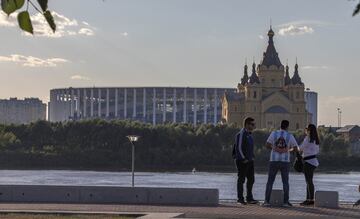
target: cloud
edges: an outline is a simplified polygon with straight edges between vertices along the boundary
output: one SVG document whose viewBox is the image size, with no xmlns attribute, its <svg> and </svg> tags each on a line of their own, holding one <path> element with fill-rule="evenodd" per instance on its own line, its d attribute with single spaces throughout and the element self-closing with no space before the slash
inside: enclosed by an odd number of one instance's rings
<svg viewBox="0 0 360 219">
<path fill-rule="evenodd" d="M 86 28 L 81 28 L 78 32 L 79 35 L 83 35 L 90 36 L 94 35 L 94 31 L 92 29 Z"/>
<path fill-rule="evenodd" d="M 328 66 L 302 66 L 301 68 L 305 70 L 325 70 L 331 68 Z"/>
<path fill-rule="evenodd" d="M 79 23 L 76 19 L 71 19 L 67 17 L 56 12 L 52 12 L 57 28 L 55 33 L 53 33 L 47 22 L 42 14 L 38 13 L 31 16 L 32 23 L 34 28 L 34 35 L 41 37 L 58 38 L 68 36 L 74 36 L 78 35 L 87 36 L 91 36 L 95 35 L 95 29 L 88 23 L 84 21 Z M 16 12 L 7 17 L 6 13 L 0 12 L 0 26 L 7 27 L 14 27 L 18 28 L 17 25 L 17 20 L 16 18 L 18 13 Z M 29 34 L 24 32 L 24 35 L 33 36 Z"/>
<path fill-rule="evenodd" d="M 281 28 L 287 27 L 291 25 L 296 26 L 311 26 L 322 27 L 329 26 L 340 25 L 338 24 L 327 22 L 316 20 L 296 20 L 298 21 L 293 21 L 286 23 L 281 24 L 276 26 L 276 27 Z"/>
<path fill-rule="evenodd" d="M 128 32 L 124 32 L 123 31 L 122 36 L 127 37 L 129 35 Z"/>
<path fill-rule="evenodd" d="M 262 35 L 258 35 L 259 39 L 264 39 L 264 36 Z"/>
<path fill-rule="evenodd" d="M 79 75 L 74 75 L 69 78 L 72 80 L 83 80 L 87 81 L 92 80 L 90 78 L 85 76 Z"/>
<path fill-rule="evenodd" d="M 297 35 L 310 34 L 314 33 L 315 29 L 315 28 L 319 28 L 331 26 L 338 26 L 342 24 L 333 23 L 317 20 L 295 20 L 297 21 L 293 21 L 281 24 L 275 27 L 279 28 L 278 34 L 282 36 L 292 36 Z"/>
<path fill-rule="evenodd" d="M 68 60 L 61 58 L 53 58 L 43 59 L 31 56 L 26 56 L 15 54 L 13 54 L 9 56 L 0 56 L 0 62 L 12 62 L 20 64 L 23 66 L 28 67 L 55 67 L 59 64 L 69 62 Z"/>
<path fill-rule="evenodd" d="M 15 16 L 12 15 L 8 17 L 4 12 L 0 10 L 0 26 L 7 27 L 12 27 L 16 26 L 16 21 Z"/>
<path fill-rule="evenodd" d="M 314 30 L 312 27 L 304 25 L 305 26 L 296 26 L 291 24 L 291 25 L 282 28 L 278 30 L 279 35 L 283 36 L 292 35 L 296 35 L 311 34 L 315 31 Z"/>
</svg>

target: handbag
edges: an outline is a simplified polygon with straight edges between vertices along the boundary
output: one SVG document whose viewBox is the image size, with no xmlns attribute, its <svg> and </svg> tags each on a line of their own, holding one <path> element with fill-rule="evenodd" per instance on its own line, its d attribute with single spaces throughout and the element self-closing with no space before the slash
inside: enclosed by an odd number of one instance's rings
<svg viewBox="0 0 360 219">
<path fill-rule="evenodd" d="M 304 161 L 307 160 L 308 160 L 318 157 L 315 155 L 313 155 L 302 158 L 301 154 L 298 152 L 296 152 L 296 158 L 293 166 L 296 171 L 299 172 L 303 172 Z"/>
<path fill-rule="evenodd" d="M 298 172 L 303 172 L 303 159 L 300 153 L 298 152 L 296 152 L 296 157 L 293 165 L 294 169 Z"/>
</svg>

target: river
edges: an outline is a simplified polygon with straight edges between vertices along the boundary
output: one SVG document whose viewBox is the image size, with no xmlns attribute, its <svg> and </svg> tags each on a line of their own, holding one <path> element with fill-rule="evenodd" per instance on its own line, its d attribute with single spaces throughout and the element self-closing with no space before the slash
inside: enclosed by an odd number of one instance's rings
<svg viewBox="0 0 360 219">
<path fill-rule="evenodd" d="M 56 170 L 0 170 L 0 184 L 47 185 L 88 185 L 123 186 L 131 186 L 131 173 L 127 172 L 108 172 L 86 171 Z M 220 199 L 232 200 L 236 200 L 236 180 L 237 178 L 235 173 L 221 173 L 199 172 L 194 173 L 189 172 L 167 173 L 143 172 L 135 173 L 135 186 L 142 187 L 146 186 L 153 187 L 180 187 L 187 188 L 191 187 L 200 188 L 219 188 Z M 360 173 L 356 172 L 343 174 L 329 174 L 321 173 L 315 174 L 314 181 L 316 190 L 334 190 L 339 191 L 340 201 L 353 202 L 360 199 L 360 194 L 357 187 L 360 183 Z M 290 173 L 290 199 L 298 201 L 304 199 L 306 190 L 304 176 L 299 174 Z M 267 174 L 256 174 L 255 178 L 254 193 L 254 197 L 260 200 L 264 199 L 265 186 L 267 178 Z M 281 178 L 279 173 L 273 188 L 282 188 Z"/>
</svg>

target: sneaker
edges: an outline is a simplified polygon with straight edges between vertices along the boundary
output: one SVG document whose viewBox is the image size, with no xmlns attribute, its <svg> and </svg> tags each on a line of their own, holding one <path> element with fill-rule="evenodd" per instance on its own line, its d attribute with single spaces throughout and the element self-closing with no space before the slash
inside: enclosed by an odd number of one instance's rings
<svg viewBox="0 0 360 219">
<path fill-rule="evenodd" d="M 260 202 L 254 199 L 250 199 L 246 201 L 248 202 L 246 203 L 251 204 L 257 204 Z"/>
<path fill-rule="evenodd" d="M 311 206 L 315 204 L 316 203 L 312 200 L 311 200 L 307 202 L 306 205 L 307 206 Z"/>
<path fill-rule="evenodd" d="M 272 205 L 268 202 L 266 201 L 261 205 L 264 207 L 270 207 Z"/>
<path fill-rule="evenodd" d="M 246 205 L 247 203 L 243 200 L 239 200 L 238 199 L 237 204 L 242 205 Z"/>
<path fill-rule="evenodd" d="M 293 205 L 289 202 L 285 203 L 284 202 L 283 207 L 293 207 Z"/>
<path fill-rule="evenodd" d="M 307 205 L 309 201 L 307 200 L 306 200 L 301 203 L 299 204 L 302 206 L 306 206 Z"/>
</svg>

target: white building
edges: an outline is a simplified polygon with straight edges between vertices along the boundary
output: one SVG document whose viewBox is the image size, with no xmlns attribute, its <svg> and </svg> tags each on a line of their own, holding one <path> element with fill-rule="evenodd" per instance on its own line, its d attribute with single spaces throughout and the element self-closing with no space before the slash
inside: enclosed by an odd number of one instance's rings
<svg viewBox="0 0 360 219">
<path fill-rule="evenodd" d="M 305 94 L 306 108 L 308 112 L 312 114 L 312 119 L 311 119 L 313 124 L 317 126 L 318 122 L 318 95 L 316 92 L 310 91 L 308 88 Z"/>
<path fill-rule="evenodd" d="M 0 100 L 0 124 L 26 124 L 40 120 L 46 120 L 46 104 L 42 103 L 41 99 L 35 98 L 26 98 L 22 100 L 15 98 L 8 99 L 4 99 Z"/>
<path fill-rule="evenodd" d="M 220 99 L 225 91 L 234 91 L 234 88 L 206 88 L 184 87 L 107 87 L 71 88 L 56 89 L 50 90 L 49 119 L 51 122 L 94 118 L 113 119 L 125 119 L 136 120 L 148 123 L 156 124 L 167 123 L 191 123 L 195 124 L 210 123 L 217 124 L 221 118 L 221 103 Z"/>
<path fill-rule="evenodd" d="M 235 88 L 209 88 L 187 87 L 97 87 L 77 88 L 69 87 L 71 88 L 53 89 L 50 92 L 50 101 L 48 105 L 48 117 L 51 122 L 99 118 L 105 119 L 136 120 L 148 123 L 156 124 L 167 123 L 190 123 L 197 124 L 208 123 L 217 124 L 221 119 L 222 106 L 221 105 L 221 99 L 225 91 L 234 92 Z M 311 109 L 316 109 L 308 112 L 313 113 L 317 116 L 317 101 L 312 100 L 314 96 L 305 94 L 310 97 L 311 105 Z"/>
</svg>

